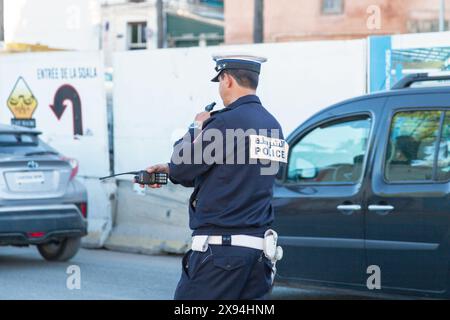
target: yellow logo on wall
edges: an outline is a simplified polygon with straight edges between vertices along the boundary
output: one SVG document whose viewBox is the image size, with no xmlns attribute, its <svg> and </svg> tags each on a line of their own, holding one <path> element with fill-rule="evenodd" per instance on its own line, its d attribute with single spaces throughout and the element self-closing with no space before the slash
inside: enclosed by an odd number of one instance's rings
<svg viewBox="0 0 450 320">
<path fill-rule="evenodd" d="M 33 114 L 37 107 L 38 102 L 27 84 L 23 78 L 19 77 L 7 101 L 7 105 L 13 114 L 15 119 L 31 119 Z"/>
</svg>

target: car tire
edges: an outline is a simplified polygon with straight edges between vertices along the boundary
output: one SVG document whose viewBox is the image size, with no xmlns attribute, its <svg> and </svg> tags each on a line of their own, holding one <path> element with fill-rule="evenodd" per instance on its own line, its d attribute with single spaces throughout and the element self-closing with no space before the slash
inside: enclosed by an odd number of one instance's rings
<svg viewBox="0 0 450 320">
<path fill-rule="evenodd" d="M 81 245 L 81 237 L 72 237 L 66 238 L 60 240 L 56 242 L 52 242 L 38 245 L 37 247 L 40 254 L 45 260 L 50 261 L 67 261 L 76 255 Z"/>
</svg>

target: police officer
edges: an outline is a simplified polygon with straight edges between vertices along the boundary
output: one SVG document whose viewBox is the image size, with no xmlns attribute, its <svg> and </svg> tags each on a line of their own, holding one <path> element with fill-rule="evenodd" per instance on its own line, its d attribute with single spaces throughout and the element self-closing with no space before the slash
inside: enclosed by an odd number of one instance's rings
<svg viewBox="0 0 450 320">
<path fill-rule="evenodd" d="M 282 161 L 286 162 L 287 152 L 280 125 L 277 121 L 263 106 L 256 94 L 261 66 L 265 59 L 251 56 L 215 56 L 217 74 L 211 81 L 219 83 L 219 92 L 224 104 L 225 108 L 215 112 L 203 112 L 198 114 L 188 133 L 176 143 L 170 163 L 155 165 L 147 168 L 147 172 L 166 172 L 173 183 L 194 188 L 189 204 L 190 227 L 193 231 L 192 247 L 182 258 L 182 274 L 175 293 L 175 299 L 264 299 L 271 290 L 274 273 L 274 263 L 281 258 L 280 248 L 276 246 L 276 233 L 269 228 L 275 218 L 271 202 L 274 179 L 277 170 L 263 171 Z M 213 152 L 214 160 L 203 159 L 195 161 L 193 154 L 206 151 L 212 140 L 216 141 L 216 147 L 224 147 L 224 152 Z M 208 131 L 222 134 L 224 139 L 202 139 Z M 227 139 L 227 135 L 238 132 L 250 132 L 242 137 Z M 243 151 L 245 162 L 238 163 L 238 157 Z M 230 147 L 225 141 L 233 141 Z M 161 185 L 153 185 L 154 189 Z"/>
</svg>

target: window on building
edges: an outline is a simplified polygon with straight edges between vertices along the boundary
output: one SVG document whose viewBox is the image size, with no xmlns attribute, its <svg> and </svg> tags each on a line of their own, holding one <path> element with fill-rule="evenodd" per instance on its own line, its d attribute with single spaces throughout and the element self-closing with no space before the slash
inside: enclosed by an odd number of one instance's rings
<svg viewBox="0 0 450 320">
<path fill-rule="evenodd" d="M 133 50 L 146 49 L 147 47 L 147 23 L 145 22 L 134 22 L 132 23 L 128 23 L 128 48 L 129 50 Z"/>
<path fill-rule="evenodd" d="M 342 14 L 344 10 L 344 0 L 322 0 L 322 14 Z"/>
<path fill-rule="evenodd" d="M 222 0 L 200 0 L 198 1 L 202 4 L 204 4 L 212 6 L 220 7 L 224 7 L 224 1 Z"/>
<path fill-rule="evenodd" d="M 409 181 L 430 181 L 434 179 L 437 143 L 439 138 L 440 126 L 442 115 L 442 111 L 412 111 L 410 112 L 399 112 L 394 116 L 391 128 L 389 142 L 386 155 L 385 176 L 388 181 L 396 182 Z M 440 151 L 441 166 L 439 173 L 445 174 L 448 169 L 448 153 L 446 148 L 448 143 L 441 140 L 441 153 Z M 445 138 L 446 132 L 442 138 Z"/>
<path fill-rule="evenodd" d="M 422 19 L 418 20 L 409 20 L 407 23 L 407 28 L 409 33 L 418 33 L 435 32 L 439 31 L 439 20 L 437 19 L 430 20 L 428 19 Z M 445 29 L 448 30 L 449 26 L 450 26 L 448 21 L 446 21 L 445 24 Z"/>
</svg>

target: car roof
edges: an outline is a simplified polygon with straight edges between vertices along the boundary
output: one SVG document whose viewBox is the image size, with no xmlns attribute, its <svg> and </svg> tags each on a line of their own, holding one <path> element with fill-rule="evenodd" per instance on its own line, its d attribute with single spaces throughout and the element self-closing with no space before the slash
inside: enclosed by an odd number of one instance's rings
<svg viewBox="0 0 450 320">
<path fill-rule="evenodd" d="M 288 139 L 289 139 L 293 136 L 297 135 L 298 131 L 305 127 L 315 123 L 317 117 L 319 117 L 331 112 L 335 109 L 338 109 L 346 105 L 359 102 L 360 101 L 366 101 L 372 99 L 387 98 L 401 96 L 405 95 L 428 94 L 450 93 L 450 86 L 437 86 L 435 87 L 416 87 L 401 89 L 390 90 L 367 94 L 352 98 L 339 102 L 321 110 L 314 114 L 301 124 L 294 130 L 290 133 Z"/>
<path fill-rule="evenodd" d="M 37 134 L 41 134 L 42 132 L 38 130 L 24 127 L 15 125 L 11 125 L 3 124 L 0 123 L 0 133 L 22 133 Z"/>
<path fill-rule="evenodd" d="M 367 94 L 345 100 L 338 103 L 332 105 L 320 111 L 311 117 L 311 118 L 324 113 L 331 111 L 331 110 L 342 106 L 347 104 L 354 103 L 360 101 L 372 99 L 383 98 L 383 97 L 387 98 L 397 96 L 409 95 L 424 94 L 429 94 L 450 93 L 450 86 L 439 86 L 435 87 L 422 87 L 402 89 L 390 90 Z"/>
</svg>

